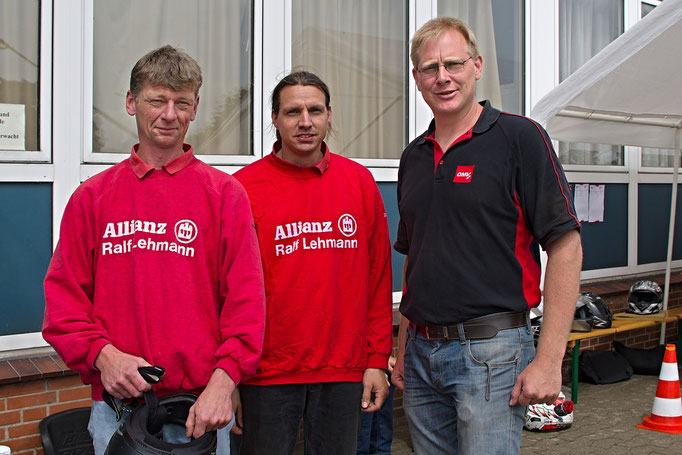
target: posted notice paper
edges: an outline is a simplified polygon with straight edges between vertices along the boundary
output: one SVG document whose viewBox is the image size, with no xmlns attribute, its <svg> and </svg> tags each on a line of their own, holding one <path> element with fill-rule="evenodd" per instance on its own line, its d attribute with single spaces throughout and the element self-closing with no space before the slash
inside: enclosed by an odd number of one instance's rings
<svg viewBox="0 0 682 455">
<path fill-rule="evenodd" d="M 588 221 L 589 213 L 589 184 L 576 184 L 574 192 L 574 203 L 578 218 L 580 222 Z"/>
<path fill-rule="evenodd" d="M 604 222 L 604 203 L 605 185 L 590 185 L 589 196 L 589 222 Z"/>
<path fill-rule="evenodd" d="M 25 150 L 25 105 L 21 104 L 4 104 L 0 103 L 0 150 Z"/>
</svg>

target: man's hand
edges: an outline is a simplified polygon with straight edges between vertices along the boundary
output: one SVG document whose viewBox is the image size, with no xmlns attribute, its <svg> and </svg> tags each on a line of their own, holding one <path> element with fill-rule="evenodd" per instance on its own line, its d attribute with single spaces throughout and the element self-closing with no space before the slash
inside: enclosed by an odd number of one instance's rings
<svg viewBox="0 0 682 455">
<path fill-rule="evenodd" d="M 404 366 L 405 344 L 409 322 L 405 317 L 401 315 L 398 339 L 398 351 L 396 360 L 395 360 L 391 378 L 391 383 L 401 390 L 404 390 Z"/>
<path fill-rule="evenodd" d="M 127 399 L 135 397 L 141 397 L 144 392 L 151 389 L 151 385 L 144 380 L 138 371 L 138 367 L 151 366 L 145 359 L 121 352 L 111 344 L 107 344 L 101 350 L 94 363 L 96 368 L 100 371 L 102 384 L 107 392 L 116 398 L 121 399 Z"/>
<path fill-rule="evenodd" d="M 194 405 L 190 408 L 186 424 L 186 437 L 191 437 L 198 438 L 207 432 L 223 428 L 228 425 L 232 418 L 232 408 L 231 395 L 235 388 L 235 384 L 228 374 L 223 370 L 217 367 L 214 371 L 204 391 L 200 394 Z"/>
<path fill-rule="evenodd" d="M 243 434 L 243 410 L 240 398 L 239 388 L 235 388 L 231 395 L 232 403 L 233 410 L 235 414 L 235 422 L 233 426 L 229 432 L 239 435 Z"/>
<path fill-rule="evenodd" d="M 404 390 L 404 349 L 399 349 L 398 355 L 391 375 L 391 383 L 401 390 Z"/>
<path fill-rule="evenodd" d="M 389 357 L 388 364 L 388 372 L 392 374 L 394 370 L 396 364 L 397 358 L 392 355 Z"/>
<path fill-rule="evenodd" d="M 361 402 L 361 407 L 363 412 L 373 412 L 381 409 L 384 401 L 388 394 L 388 383 L 385 372 L 381 369 L 373 368 L 369 368 L 365 370 L 363 377 L 363 392 Z M 374 400 L 371 399 L 371 394 L 374 393 Z"/>
<path fill-rule="evenodd" d="M 560 368 L 545 367 L 534 360 L 524 369 L 517 379 L 516 383 L 511 393 L 510 406 L 520 405 L 525 407 L 530 404 L 547 403 L 553 403 L 556 399 L 561 389 L 561 372 Z"/>
</svg>

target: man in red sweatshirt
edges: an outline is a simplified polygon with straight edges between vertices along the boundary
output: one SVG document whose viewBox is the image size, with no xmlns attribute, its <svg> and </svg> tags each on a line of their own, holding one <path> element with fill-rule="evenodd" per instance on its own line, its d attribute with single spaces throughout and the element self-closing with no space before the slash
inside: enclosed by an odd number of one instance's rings
<svg viewBox="0 0 682 455">
<path fill-rule="evenodd" d="M 155 389 L 158 396 L 185 392 L 199 395 L 176 442 L 219 429 L 218 454 L 230 453 L 226 427 L 232 419 L 231 393 L 243 377 L 254 374 L 262 346 L 264 326 L 264 298 L 261 262 L 249 202 L 243 187 L 232 177 L 195 159 L 192 147 L 183 142 L 190 123 L 196 116 L 202 79 L 200 67 L 190 56 L 167 45 L 142 57 L 133 68 L 125 107 L 136 120 L 140 143 L 134 145 L 129 158 L 84 182 L 73 194 L 63 214 L 59 241 L 45 279 L 46 308 L 42 334 L 72 369 L 78 371 L 84 383 L 92 385 L 93 406 L 89 428 L 98 455 L 102 454 L 118 425 L 113 410 L 101 401 L 103 389 L 121 400 L 139 397 L 150 387 L 137 372 L 139 366 L 160 365 L 167 371 Z"/>
<path fill-rule="evenodd" d="M 297 71 L 283 78 L 272 93 L 272 118 L 278 137 L 271 154 L 235 173 L 249 194 L 259 239 L 265 274 L 267 315 L 264 350 L 256 374 L 239 387 L 243 409 L 243 431 L 242 454 L 291 454 L 303 419 L 307 454 L 355 454 L 360 411 L 371 412 L 380 408 L 388 392 L 385 370 L 392 345 L 392 320 L 390 250 L 387 222 L 382 199 L 372 176 L 366 168 L 344 157 L 331 153 L 324 141 L 331 116 L 329 88 L 315 74 Z"/>
</svg>

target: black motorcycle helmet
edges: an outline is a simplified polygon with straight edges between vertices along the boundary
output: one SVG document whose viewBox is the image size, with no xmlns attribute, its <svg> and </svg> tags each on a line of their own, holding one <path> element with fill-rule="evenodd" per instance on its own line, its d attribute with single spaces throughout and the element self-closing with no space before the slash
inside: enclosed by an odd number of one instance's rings
<svg viewBox="0 0 682 455">
<path fill-rule="evenodd" d="M 175 444 L 164 441 L 160 438 L 161 429 L 166 424 L 174 424 L 184 426 L 191 406 L 195 403 L 197 396 L 190 394 L 181 394 L 171 395 L 158 399 L 152 390 L 144 394 L 145 404 L 138 407 L 132 412 L 112 437 L 104 454 L 107 455 L 216 455 L 217 435 L 215 431 L 205 433 L 204 435 L 187 443 L 181 444 Z"/>
<path fill-rule="evenodd" d="M 638 281 L 631 287 L 628 300 L 629 306 L 629 312 L 637 314 L 654 314 L 661 310 L 663 303 L 663 292 L 660 286 L 655 281 Z"/>
<path fill-rule="evenodd" d="M 593 292 L 587 292 L 579 295 L 576 306 L 575 320 L 580 320 L 585 321 L 593 328 L 611 328 L 612 316 L 608 306 L 602 298 Z"/>
</svg>

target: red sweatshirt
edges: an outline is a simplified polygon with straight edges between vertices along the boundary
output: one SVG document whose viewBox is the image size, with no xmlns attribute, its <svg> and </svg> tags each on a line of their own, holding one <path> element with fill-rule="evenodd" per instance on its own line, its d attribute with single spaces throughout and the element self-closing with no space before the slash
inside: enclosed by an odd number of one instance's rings
<svg viewBox="0 0 682 455">
<path fill-rule="evenodd" d="M 259 238 L 266 283 L 266 328 L 264 349 L 256 374 L 244 383 L 254 385 L 345 381 L 360 382 L 366 368 L 386 368 L 392 345 L 392 303 L 389 236 L 384 206 L 377 186 L 368 170 L 353 161 L 327 151 L 323 160 L 315 166 L 303 168 L 283 161 L 273 153 L 235 173 L 248 192 Z"/>
<path fill-rule="evenodd" d="M 162 382 L 154 388 L 162 395 L 182 392 L 201 393 L 215 368 L 223 368 L 236 383 L 255 372 L 262 345 L 264 322 L 263 280 L 257 241 L 247 196 L 241 185 L 232 177 L 205 164 L 194 157 L 190 146 L 185 145 L 186 152 L 157 171 L 140 160 L 134 149 L 130 158 L 84 182 L 73 194 L 65 210 L 61 225 L 60 238 L 45 279 L 46 308 L 42 335 L 57 351 L 69 367 L 79 372 L 84 383 L 92 385 L 92 399 L 101 400 L 102 383 L 94 362 L 102 348 L 109 343 L 123 352 L 141 357 L 166 369 Z"/>
</svg>

